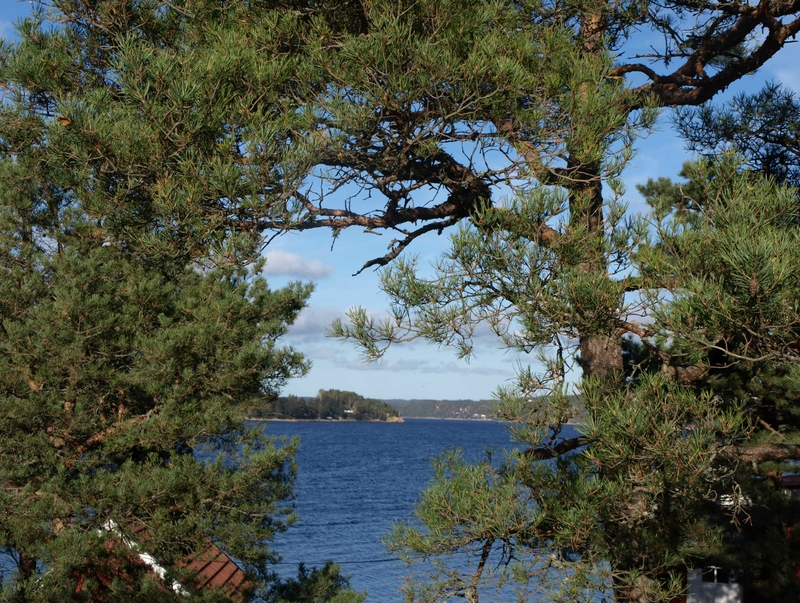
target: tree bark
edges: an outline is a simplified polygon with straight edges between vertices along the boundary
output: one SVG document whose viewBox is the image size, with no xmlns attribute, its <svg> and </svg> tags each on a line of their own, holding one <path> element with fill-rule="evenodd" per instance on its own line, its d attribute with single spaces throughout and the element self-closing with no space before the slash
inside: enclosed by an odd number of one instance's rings
<svg viewBox="0 0 800 603">
<path fill-rule="evenodd" d="M 570 219 L 573 225 L 584 227 L 589 235 L 585 243 L 584 258 L 577 267 L 580 271 L 588 274 L 600 273 L 603 278 L 608 278 L 608 268 L 604 251 L 605 245 L 603 211 L 604 204 L 600 166 L 570 158 L 568 166 L 580 183 L 572 192 L 570 202 Z M 585 377 L 595 377 L 606 383 L 614 382 L 623 371 L 623 363 L 621 339 L 612 325 L 597 324 L 597 332 L 581 333 L 579 338 L 580 364 Z"/>
<path fill-rule="evenodd" d="M 620 338 L 614 334 L 609 335 L 597 334 L 592 334 L 580 337 L 579 343 L 580 353 L 580 364 L 585 377 L 596 377 L 604 382 L 618 378 L 623 373 L 623 366 L 622 347 Z"/>
<path fill-rule="evenodd" d="M 581 447 L 589 445 L 592 441 L 584 437 L 580 436 L 578 437 L 565 439 L 554 446 L 537 446 L 526 449 L 524 453 L 528 458 L 537 461 L 551 459 Z"/>
<path fill-rule="evenodd" d="M 769 461 L 792 460 L 800 459 L 800 445 L 796 444 L 762 444 L 754 446 L 741 447 L 737 450 L 742 461 L 756 465 Z"/>
</svg>

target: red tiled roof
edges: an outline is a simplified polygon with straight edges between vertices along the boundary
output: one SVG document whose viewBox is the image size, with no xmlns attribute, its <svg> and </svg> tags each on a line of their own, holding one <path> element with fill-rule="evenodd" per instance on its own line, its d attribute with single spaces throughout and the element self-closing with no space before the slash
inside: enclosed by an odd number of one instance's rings
<svg viewBox="0 0 800 603">
<path fill-rule="evenodd" d="M 197 573 L 195 583 L 198 587 L 212 589 L 221 588 L 226 595 L 236 601 L 242 601 L 244 597 L 244 592 L 252 586 L 245 579 L 244 571 L 223 552 L 208 540 L 208 547 L 192 558 L 184 558 L 179 562 L 179 566 L 185 567 Z"/>
<path fill-rule="evenodd" d="M 229 557 L 207 538 L 205 546 L 196 554 L 182 558 L 176 564 L 177 568 L 185 568 L 194 574 L 194 585 L 201 589 L 220 589 L 232 602 L 242 603 L 253 586 L 245 577 L 243 570 Z M 147 530 L 142 528 L 132 528 L 135 541 L 121 533 L 115 522 L 109 522 L 106 529 L 117 535 L 107 543 L 117 542 L 117 546 L 125 545 L 131 552 L 131 560 L 135 566 L 144 567 L 164 581 L 166 571 L 153 556 L 146 552 Z M 107 571 L 94 577 L 107 587 L 115 577 L 127 580 L 132 578 L 120 567 L 115 567 L 113 563 Z M 165 583 L 165 587 L 173 589 L 177 592 L 185 592 L 185 583 L 174 582 L 170 584 Z M 85 583 L 85 576 L 79 574 L 76 592 L 82 591 Z M 92 599 L 98 603 L 107 601 L 102 594 Z"/>
</svg>

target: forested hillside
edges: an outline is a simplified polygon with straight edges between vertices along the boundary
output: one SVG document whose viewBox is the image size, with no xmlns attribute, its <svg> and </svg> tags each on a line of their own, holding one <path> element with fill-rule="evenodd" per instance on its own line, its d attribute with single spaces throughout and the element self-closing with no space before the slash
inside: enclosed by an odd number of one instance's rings
<svg viewBox="0 0 800 603">
<path fill-rule="evenodd" d="M 251 411 L 251 417 L 258 418 L 292 419 L 301 420 L 331 420 L 388 421 L 399 418 L 398 411 L 391 406 L 379 400 L 366 398 L 354 392 L 335 390 L 320 390 L 316 397 L 300 397 L 292 395 L 271 400 Z"/>
<path fill-rule="evenodd" d="M 391 399 L 384 401 L 397 408 L 400 417 L 419 418 L 461 419 L 482 420 L 495 420 L 499 418 L 494 409 L 496 402 L 492 400 L 436 400 L 432 399 L 418 400 L 409 400 Z M 573 418 L 579 422 L 585 414 L 583 403 L 579 396 L 568 396 L 568 403 L 572 409 Z"/>
<path fill-rule="evenodd" d="M 493 417 L 491 410 L 492 400 L 436 400 L 432 399 L 418 400 L 392 400 L 385 401 L 397 408 L 401 417 L 426 418 L 469 419 L 483 420 Z"/>
</svg>

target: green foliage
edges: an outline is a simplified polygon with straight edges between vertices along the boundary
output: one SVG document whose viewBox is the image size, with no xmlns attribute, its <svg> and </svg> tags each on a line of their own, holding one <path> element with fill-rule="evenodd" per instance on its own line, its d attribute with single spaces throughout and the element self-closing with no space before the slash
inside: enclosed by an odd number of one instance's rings
<svg viewBox="0 0 800 603">
<path fill-rule="evenodd" d="M 366 593 L 358 593 L 349 589 L 349 581 L 347 577 L 341 575 L 339 566 L 329 560 L 322 568 L 314 568 L 309 572 L 303 563 L 299 565 L 297 578 L 282 580 L 277 583 L 266 600 L 269 603 L 363 603 L 366 598 Z"/>
<path fill-rule="evenodd" d="M 498 415 L 513 422 L 509 431 L 529 449 L 498 464 L 469 465 L 449 456 L 436 465 L 433 484 L 423 495 L 416 512 L 425 529 L 404 525 L 393 532 L 390 543 L 411 561 L 421 560 L 407 594 L 411 600 L 442 601 L 459 595 L 473 601 L 497 586 L 521 596 L 543 596 L 557 600 L 592 600 L 612 587 L 620 600 L 668 601 L 683 591 L 683 568 L 715 562 L 739 569 L 749 592 L 790 601 L 796 580 L 791 573 L 792 544 L 783 537 L 770 552 L 765 542 L 796 521 L 798 509 L 783 498 L 772 472 L 782 468 L 758 455 L 769 450 L 778 459 L 793 459 L 797 411 L 797 294 L 800 263 L 794 190 L 725 162 L 686 165 L 688 183 L 652 182 L 642 189 L 654 208 L 649 233 L 636 225 L 636 244 L 626 252 L 638 276 L 616 281 L 616 287 L 637 283 L 637 308 L 652 318 L 642 337 L 624 342 L 625 381 L 615 386 L 606 379 L 585 376 L 578 389 L 583 407 L 578 439 L 565 440 L 560 427 L 576 413 L 561 379 L 570 348 L 558 346 L 546 361 L 549 373 L 520 372 L 518 385 L 499 390 Z M 483 320 L 519 349 L 539 349 L 579 335 L 616 317 L 608 302 L 593 302 L 604 294 L 597 279 L 559 266 L 551 250 L 505 233 L 494 239 L 475 228 L 455 235 L 450 253 L 432 278 L 422 280 L 408 263 L 384 272 L 384 285 L 394 297 L 395 318 L 380 326 L 364 323 L 340 327 L 346 334 L 372 342 L 393 340 L 401 316 L 408 334 L 458 344 Z M 523 510 L 489 515 L 488 508 Z M 559 295 L 552 300 L 542 292 L 546 286 Z M 497 328 L 504 316 L 508 331 Z"/>
<path fill-rule="evenodd" d="M 773 177 L 777 180 L 796 186 L 800 184 L 800 104 L 794 93 L 777 83 L 769 83 L 760 92 L 751 95 L 741 94 L 722 106 L 709 105 L 698 108 L 677 111 L 675 123 L 683 138 L 688 141 L 690 149 L 707 157 L 711 157 L 730 150 L 740 153 L 751 169 Z"/>
<path fill-rule="evenodd" d="M 433 277 L 419 277 L 416 259 L 399 259 L 381 275 L 382 287 L 392 302 L 392 316 L 377 324 L 358 308 L 349 313 L 350 324 L 335 322 L 332 329 L 335 334 L 357 340 L 369 358 L 379 357 L 390 343 L 422 337 L 436 344 L 453 345 L 464 358 L 472 353 L 472 339 L 477 323 L 484 322 L 509 346 L 527 352 L 537 346 L 558 345 L 557 336 L 576 337 L 585 331 L 604 332 L 616 326 L 627 309 L 620 307 L 619 299 L 627 283 L 580 269 L 584 251 L 580 244 L 587 236 L 586 232 L 575 233 L 568 225 L 568 211 L 559 190 L 541 190 L 534 194 L 520 195 L 508 211 L 515 217 L 511 229 L 463 227 L 451 238 L 451 248 L 434 267 Z M 644 238 L 643 222 L 627 222 L 620 212 L 609 228 L 614 234 L 601 240 L 601 255 L 617 253 L 621 266 L 629 266 L 631 250 Z M 524 233 L 540 231 L 544 222 L 558 227 L 564 233 L 555 246 L 544 246 Z M 524 336 L 513 326 L 522 325 Z"/>
<path fill-rule="evenodd" d="M 45 600 L 67 600 L 81 575 L 111 572 L 132 562 L 128 555 L 107 556 L 107 543 L 115 538 L 102 527 L 113 520 L 126 532 L 146 530 L 148 549 L 167 567 L 211 538 L 246 566 L 253 578 L 266 579 L 274 555 L 263 543 L 291 520 L 290 498 L 296 442 L 277 443 L 244 426 L 244 410 L 254 399 L 278 390 L 287 378 L 305 372 L 307 365 L 298 353 L 275 345 L 305 303 L 311 288 L 297 284 L 273 293 L 253 271 L 230 268 L 180 268 L 175 263 L 153 264 L 97 236 L 95 223 L 70 215 L 44 227 L 31 226 L 24 202 L 34 199 L 19 198 L 3 208 L 0 302 L 3 317 L 0 341 L 0 419 L 3 495 L 0 528 L 4 553 L 43 563 L 41 577 L 30 565 L 5 585 L 11 594 Z M 216 458 L 209 462 L 195 457 L 198 449 L 215 450 Z M 135 568 L 130 571 L 147 585 L 149 578 Z M 107 586 L 97 581 L 95 596 Z M 34 239 L 25 242 L 27 229 Z"/>
<path fill-rule="evenodd" d="M 647 600 L 669 600 L 683 589 L 679 574 L 680 561 L 700 557 L 718 550 L 724 528 L 707 525 L 704 520 L 710 492 L 730 491 L 733 476 L 724 459 L 734 452 L 731 443 L 747 433 L 742 413 L 707 394 L 702 396 L 664 376 L 644 376 L 635 387 L 610 394 L 596 382 L 583 387 L 587 418 L 580 429 L 586 450 L 547 461 L 537 451 L 541 437 L 530 439 L 531 448 L 499 460 L 491 457 L 477 464 L 465 463 L 457 453 L 446 455 L 434 464 L 433 482 L 415 508 L 425 530 L 412 523 L 397 526 L 389 538 L 390 546 L 411 561 L 419 560 L 421 581 L 413 583 L 408 593 L 417 601 L 442 601 L 460 593 L 471 600 L 499 585 L 509 597 L 542 597 L 557 601 L 592 600 L 607 590 L 612 574 L 617 588 L 646 593 Z"/>
<path fill-rule="evenodd" d="M 167 582 L 178 577 L 193 600 L 221 600 L 221 592 L 199 591 L 179 561 L 207 547 L 209 539 L 246 568 L 251 594 L 263 595 L 270 585 L 275 555 L 267 541 L 294 520 L 291 501 L 297 440 L 273 441 L 245 424 L 245 410 L 259 398 L 275 396 L 288 378 L 303 374 L 309 366 L 300 354 L 277 343 L 307 301 L 312 287 L 296 283 L 272 292 L 260 275 L 258 214 L 265 196 L 285 194 L 284 185 L 292 181 L 285 124 L 296 119 L 277 105 L 297 70 L 286 63 L 255 61 L 257 48 L 232 43 L 243 10 L 221 10 L 212 3 L 196 4 L 191 15 L 155 2 L 61 2 L 20 24 L 21 42 L 0 48 L 3 100 L 0 112 L 0 376 L 0 547 L 6 567 L 16 559 L 17 570 L 3 578 L 3 597 L 18 601 L 113 600 L 183 600 L 139 564 L 119 539 L 131 537 L 168 568 Z M 261 53 L 282 45 L 291 30 L 260 26 Z M 239 80 L 252 82 L 249 92 L 238 85 Z"/>
<path fill-rule="evenodd" d="M 252 245 L 259 244 L 260 222 L 277 212 L 306 173 L 304 158 L 314 144 L 292 135 L 292 131 L 303 128 L 311 117 L 295 110 L 291 97 L 299 81 L 313 80 L 304 63 L 285 51 L 297 45 L 307 19 L 289 8 L 278 12 L 263 4 L 254 15 L 249 3 L 187 2 L 172 3 L 113 0 L 91 3 L 63 0 L 37 11 L 20 25 L 20 43 L 2 45 L 0 69 L 4 83 L 3 140 L 8 150 L 27 149 L 30 155 L 23 168 L 51 194 L 63 189 L 80 199 L 86 216 L 104 215 L 104 225 L 115 239 L 126 241 L 132 236 L 143 249 L 188 261 L 214 248 L 220 261 L 235 250 L 227 245 L 234 234 Z M 240 28 L 243 18 L 249 25 L 245 35 Z M 118 210 L 107 216 L 109 204 Z M 235 253 L 246 253 L 245 244 Z"/>
<path fill-rule="evenodd" d="M 488 400 L 390 400 L 392 404 L 397 407 L 400 416 L 407 417 L 434 418 L 467 419 L 484 419 L 492 416 L 493 400 Z"/>
<path fill-rule="evenodd" d="M 496 467 L 491 460 L 475 464 L 465 462 L 458 451 L 445 454 L 434 463 L 432 484 L 424 493 L 417 506 L 417 514 L 426 527 L 424 532 L 413 522 L 397 524 L 388 538 L 390 549 L 409 562 L 417 560 L 430 560 L 430 578 L 424 583 L 412 584 L 406 594 L 409 600 L 432 601 L 456 592 L 468 598 L 476 597 L 478 587 L 494 576 L 497 560 L 487 564 L 491 551 L 500 552 L 501 560 L 509 561 L 517 542 L 524 542 L 526 537 L 542 519 L 537 512 L 534 499 L 526 496 L 517 483 L 511 465 Z M 454 557 L 463 563 L 453 564 Z M 463 564 L 464 555 L 469 561 Z"/>
<path fill-rule="evenodd" d="M 767 422 L 767 404 L 741 396 L 772 370 L 785 375 L 782 421 L 793 416 L 797 350 L 796 221 L 786 211 L 792 192 L 720 164 L 693 178 L 684 190 L 665 180 L 651 185 L 652 216 L 627 216 L 619 177 L 637 138 L 653 123 L 655 106 L 698 105 L 765 61 L 784 42 L 747 39 L 751 7 L 684 3 L 487 3 L 472 11 L 447 1 L 411 3 L 401 21 L 380 3 L 368 3 L 369 33 L 337 41 L 344 63 L 332 62 L 331 72 L 344 74 L 333 95 L 321 101 L 330 120 L 328 162 L 336 168 L 332 189 L 354 182 L 386 202 L 376 209 L 347 201 L 341 214 L 321 213 L 332 228 L 407 229 L 373 265 L 394 261 L 380 276 L 391 303 L 391 317 L 379 322 L 357 307 L 332 332 L 357 343 L 367 359 L 379 358 L 390 344 L 421 338 L 469 358 L 477 328 L 487 326 L 512 350 L 536 354 L 544 370 L 521 369 L 517 385 L 498 390 L 498 415 L 512 422 L 512 435 L 530 446 L 526 456 L 471 466 L 451 456 L 436 466 L 434 484 L 424 493 L 417 512 L 422 526 L 402 526 L 394 532 L 390 545 L 421 564 L 406 593 L 409 601 L 463 598 L 473 603 L 497 585 L 520 590 L 519 600 L 542 595 L 560 600 L 594 600 L 611 592 L 617 601 L 667 601 L 683 592 L 681 573 L 731 548 L 737 536 L 720 524 L 720 514 L 744 526 L 746 500 L 755 508 L 768 503 L 757 490 L 775 491 L 758 467 L 760 455 L 795 459 L 797 447 L 786 422 L 777 430 Z M 430 268 L 397 255 L 420 235 L 459 223 L 448 251 Z M 567 400 L 577 392 L 587 407 L 580 438 L 564 438 L 561 427 L 577 413 Z M 626 64 L 624 45 L 636 33 L 665 44 Z M 799 30 L 795 7 L 761 4 L 762 8 Z M 489 52 L 476 83 L 468 69 L 484 48 Z M 622 78 L 633 71 L 648 80 L 628 87 Z M 576 392 L 566 385 L 569 373 L 583 372 Z M 738 386 L 720 387 L 726 374 L 738 374 Z M 714 499 L 720 494 L 734 506 L 723 512 Z M 656 71 L 672 62 L 679 63 L 668 76 Z M 784 563 L 782 585 L 794 581 Z M 430 44 L 429 27 L 436 29 L 436 45 Z"/>
<path fill-rule="evenodd" d="M 354 392 L 335 390 L 320 390 L 316 398 L 303 398 L 292 395 L 271 400 L 266 406 L 262 405 L 255 408 L 250 412 L 255 416 L 268 418 L 312 420 L 329 419 L 345 419 L 385 421 L 390 418 L 399 416 L 397 410 L 391 406 L 378 400 L 365 398 Z"/>
<path fill-rule="evenodd" d="M 707 354 L 715 350 L 732 358 L 757 362 L 792 360 L 797 336 L 796 316 L 800 308 L 797 297 L 800 232 L 797 227 L 797 205 L 794 191 L 766 179 L 739 172 L 735 162 L 725 161 L 716 166 L 700 163 L 686 166 L 683 173 L 691 182 L 681 190 L 692 201 L 680 201 L 682 207 L 693 206 L 692 212 L 661 213 L 657 228 L 658 244 L 643 249 L 638 257 L 644 272 L 656 274 L 653 288 L 664 288 L 674 293 L 672 303 L 659 310 L 656 317 L 666 336 L 674 337 L 674 347 Z M 643 191 L 656 207 L 667 207 L 674 202 L 673 193 L 646 186 Z"/>
<path fill-rule="evenodd" d="M 129 530 L 147 529 L 149 550 L 168 566 L 211 537 L 258 576 L 265 577 L 274 555 L 263 545 L 266 538 L 283 529 L 292 509 L 281 503 L 291 495 L 295 441 L 280 445 L 245 427 L 243 410 L 256 398 L 277 390 L 288 377 L 304 373 L 306 365 L 299 353 L 275 345 L 304 304 L 310 288 L 298 285 L 273 293 L 263 280 L 242 269 L 160 269 L 113 245 L 103 245 L 68 232 L 86 226 L 79 221 L 36 234 L 42 245 L 58 244 L 58 252 L 30 245 L 28 254 L 18 248 L 2 254 L 3 283 L 0 298 L 3 314 L 0 361 L 0 419 L 3 495 L 2 544 L 6 552 L 41 561 L 48 570 L 43 577 L 21 575 L 11 591 L 27 588 L 43 594 L 53 587 L 61 592 L 76 580 L 92 551 L 103 552 L 110 537 L 102 528 L 110 519 Z M 25 220 L 6 205 L 4 224 L 18 219 L 19 231 L 3 230 L 6 245 L 23 229 Z M 199 447 L 218 451 L 214 462 L 204 462 L 193 455 Z"/>
<path fill-rule="evenodd" d="M 799 268 L 796 191 L 747 171 L 730 159 L 687 166 L 682 173 L 690 182 L 679 186 L 665 179 L 642 188 L 654 210 L 649 217 L 626 217 L 621 203 L 606 201 L 604 230 L 592 232 L 590 223 L 577 219 L 585 190 L 575 183 L 556 188 L 520 193 L 503 207 L 486 210 L 452 236 L 450 250 L 424 274 L 414 259 L 397 261 L 382 273 L 382 285 L 392 301 L 392 317 L 379 323 L 357 308 L 333 332 L 358 342 L 367 358 L 379 357 L 390 344 L 418 338 L 455 347 L 461 357 L 472 354 L 472 337 L 480 324 L 488 325 L 510 348 L 538 352 L 546 369 L 539 374 L 521 370 L 517 386 L 498 390 L 500 416 L 513 422 L 512 435 L 529 446 L 528 454 L 493 464 L 469 465 L 449 457 L 436 466 L 433 485 L 424 493 L 416 512 L 424 528 L 403 525 L 393 532 L 389 544 L 418 566 L 406 594 L 409 600 L 442 601 L 461 596 L 473 602 L 498 587 L 523 597 L 543 596 L 557 600 L 591 600 L 612 588 L 619 601 L 670 601 L 684 590 L 684 569 L 720 560 L 744 571 L 749 556 L 761 560 L 741 573 L 748 589 L 760 596 L 791 597 L 797 580 L 790 572 L 791 545 L 784 538 L 772 553 L 765 551 L 766 534 L 780 534 L 779 524 L 795 522 L 797 508 L 773 505 L 779 488 L 763 476 L 778 468 L 768 460 L 796 458 L 797 297 Z M 586 408 L 579 439 L 564 439 L 560 428 L 576 414 L 567 402 L 566 372 L 578 363 L 585 373 L 578 390 Z M 757 515 L 763 520 L 748 525 L 746 518 Z M 629 318 L 648 316 L 646 326 Z M 489 517 L 489 507 L 504 511 Z M 524 508 L 518 515 L 502 510 Z"/>
</svg>

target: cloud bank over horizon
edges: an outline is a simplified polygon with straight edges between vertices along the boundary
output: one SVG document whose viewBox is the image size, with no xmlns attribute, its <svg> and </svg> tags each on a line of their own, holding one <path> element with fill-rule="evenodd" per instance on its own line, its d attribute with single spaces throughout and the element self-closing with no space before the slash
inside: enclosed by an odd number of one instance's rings
<svg viewBox="0 0 800 603">
<path fill-rule="evenodd" d="M 466 363 L 448 362 L 433 362 L 429 359 L 392 358 L 388 360 L 369 363 L 362 361 L 350 361 L 346 359 L 339 359 L 334 362 L 335 366 L 345 369 L 364 371 L 381 371 L 427 373 L 441 375 L 456 374 L 462 374 L 496 376 L 498 372 L 495 367 L 483 367 L 471 366 Z"/>
</svg>

